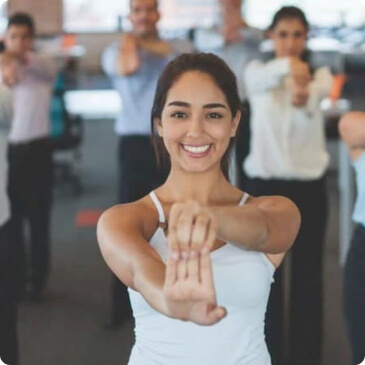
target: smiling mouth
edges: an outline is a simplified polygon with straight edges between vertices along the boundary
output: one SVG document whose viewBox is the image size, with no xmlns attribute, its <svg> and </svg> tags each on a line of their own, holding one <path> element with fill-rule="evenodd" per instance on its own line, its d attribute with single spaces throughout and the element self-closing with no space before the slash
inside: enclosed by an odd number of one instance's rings
<svg viewBox="0 0 365 365">
<path fill-rule="evenodd" d="M 182 144 L 183 149 L 187 151 L 188 152 L 195 154 L 203 154 L 208 151 L 211 146 L 211 144 L 204 145 L 200 146 L 196 146 L 186 145 Z"/>
</svg>

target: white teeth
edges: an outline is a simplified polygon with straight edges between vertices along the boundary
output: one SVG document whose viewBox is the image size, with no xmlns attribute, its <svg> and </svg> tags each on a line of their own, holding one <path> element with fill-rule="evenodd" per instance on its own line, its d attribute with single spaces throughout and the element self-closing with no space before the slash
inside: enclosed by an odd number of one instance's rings
<svg viewBox="0 0 365 365">
<path fill-rule="evenodd" d="M 197 154 L 206 152 L 209 149 L 210 145 L 199 146 L 195 146 L 183 145 L 183 148 L 188 151 L 192 153 L 196 153 Z"/>
</svg>

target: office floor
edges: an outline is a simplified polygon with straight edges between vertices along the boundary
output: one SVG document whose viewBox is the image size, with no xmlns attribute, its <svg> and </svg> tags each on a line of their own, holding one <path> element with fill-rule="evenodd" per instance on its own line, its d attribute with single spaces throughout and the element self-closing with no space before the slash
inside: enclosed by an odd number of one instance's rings
<svg viewBox="0 0 365 365">
<path fill-rule="evenodd" d="M 82 149 L 82 178 L 85 191 L 79 196 L 75 196 L 71 187 L 66 184 L 58 185 L 55 191 L 53 218 L 53 228 L 52 273 L 49 284 L 51 295 L 48 301 L 39 305 L 34 305 L 24 302 L 19 308 L 19 330 L 21 365 L 119 365 L 126 364 L 133 341 L 133 323 L 128 321 L 120 331 L 110 332 L 101 329 L 107 317 L 110 300 L 110 274 L 102 259 L 97 245 L 94 227 L 76 227 L 75 218 L 80 211 L 106 208 L 114 204 L 116 195 L 116 139 L 114 135 L 112 122 L 99 120 L 85 123 L 85 142 Z M 330 210 L 325 262 L 325 316 L 323 365 L 349 365 L 349 352 L 346 339 L 341 306 L 342 272 L 338 260 L 338 194 L 335 176 L 329 176 Z"/>
</svg>

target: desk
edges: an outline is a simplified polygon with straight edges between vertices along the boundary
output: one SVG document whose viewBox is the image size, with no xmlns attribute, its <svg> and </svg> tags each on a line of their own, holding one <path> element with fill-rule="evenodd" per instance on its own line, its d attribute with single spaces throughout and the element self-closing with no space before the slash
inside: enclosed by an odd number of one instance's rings
<svg viewBox="0 0 365 365">
<path fill-rule="evenodd" d="M 121 113 L 122 103 L 120 97 L 116 91 L 112 90 L 76 90 L 74 91 L 66 91 L 64 96 L 66 109 L 70 115 L 78 115 L 85 119 L 115 119 Z"/>
</svg>

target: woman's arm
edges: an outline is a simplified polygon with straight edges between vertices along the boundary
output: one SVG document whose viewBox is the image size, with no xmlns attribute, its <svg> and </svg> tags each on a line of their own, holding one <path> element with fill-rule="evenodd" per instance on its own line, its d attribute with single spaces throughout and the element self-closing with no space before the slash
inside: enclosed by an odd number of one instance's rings
<svg viewBox="0 0 365 365">
<path fill-rule="evenodd" d="M 100 249 L 103 257 L 109 267 L 120 280 L 126 285 L 142 294 L 146 301 L 156 310 L 166 315 L 169 315 L 163 293 L 163 289 L 165 273 L 165 266 L 161 259 L 154 249 L 148 243 L 143 234 L 144 229 L 143 224 L 145 217 L 144 208 L 131 204 L 127 204 L 114 207 L 106 211 L 101 217 L 97 226 L 97 236 Z"/>
<path fill-rule="evenodd" d="M 328 67 L 322 67 L 315 72 L 313 76 L 313 80 L 308 84 L 308 100 L 306 104 L 305 108 L 310 111 L 318 110 L 320 101 L 324 98 L 329 96 L 332 88 L 333 82 L 333 77 Z"/>
<path fill-rule="evenodd" d="M 197 227 L 191 222 L 183 221 L 177 223 L 178 217 L 171 219 L 171 226 L 168 237 L 169 251 L 169 259 L 166 266 L 161 260 L 159 256 L 146 240 L 143 233 L 145 229 L 142 223 L 146 221 L 146 209 L 135 204 L 130 204 L 113 208 L 104 213 L 98 222 L 97 233 L 99 245 L 103 256 L 110 269 L 129 287 L 137 291 L 142 295 L 152 308 L 170 317 L 194 322 L 203 325 L 211 325 L 222 319 L 226 314 L 225 308 L 217 306 L 210 256 L 210 250 L 216 238 L 216 225 L 212 223 L 209 217 L 202 215 L 199 220 L 201 224 Z M 178 231 L 181 230 L 190 232 L 191 244 L 195 249 L 191 255 L 183 257 Z M 176 207 L 172 210 L 176 211 Z"/>
<path fill-rule="evenodd" d="M 361 112 L 349 112 L 344 115 L 341 119 L 339 125 L 339 131 L 342 138 L 349 148 L 354 150 L 359 149 L 365 149 L 365 113 Z"/>
<path fill-rule="evenodd" d="M 283 253 L 289 250 L 296 237 L 300 227 L 300 214 L 298 209 L 294 203 L 285 197 L 273 196 L 269 197 L 264 197 L 254 198 L 244 206 L 230 207 L 213 207 L 212 212 L 216 217 L 218 224 L 218 236 L 221 240 L 228 241 L 239 247 L 262 252 L 269 254 L 276 254 Z"/>
<path fill-rule="evenodd" d="M 284 77 L 288 76 L 290 73 L 290 58 L 284 58 L 282 59 L 277 59 L 264 63 L 260 61 L 255 60 L 248 64 L 248 65 L 244 71 L 244 80 L 247 88 L 248 94 L 254 94 L 266 91 L 279 86 L 282 82 Z"/>
</svg>

